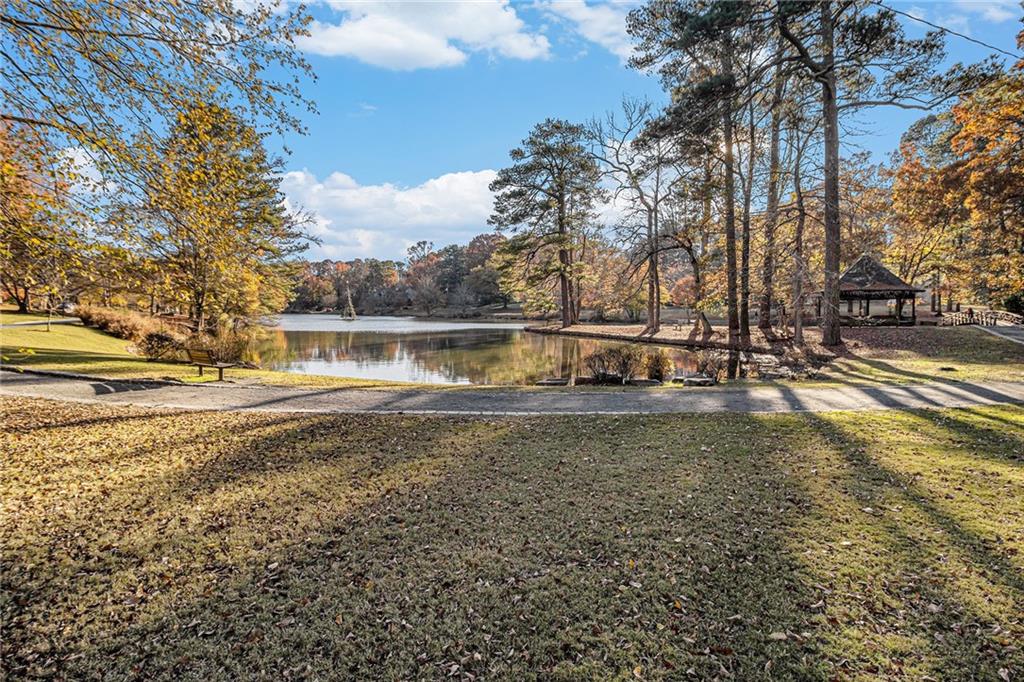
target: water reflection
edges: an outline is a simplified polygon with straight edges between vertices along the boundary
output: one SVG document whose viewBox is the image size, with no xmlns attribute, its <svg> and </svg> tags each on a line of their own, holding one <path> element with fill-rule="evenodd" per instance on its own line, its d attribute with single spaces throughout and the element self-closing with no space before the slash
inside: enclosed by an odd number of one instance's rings
<svg viewBox="0 0 1024 682">
<path fill-rule="evenodd" d="M 530 334 L 513 325 L 481 325 L 433 324 L 398 318 L 364 318 L 357 327 L 339 320 L 282 320 L 282 326 L 272 330 L 256 350 L 262 367 L 293 372 L 372 379 L 430 383 L 511 384 L 531 384 L 546 377 L 572 377 L 581 375 L 583 357 L 613 342 Z M 673 354 L 678 368 L 692 369 L 692 355 L 680 351 Z M 372 323 L 381 320 L 377 328 L 389 331 L 376 331 Z M 283 316 L 290 319 L 309 316 Z"/>
</svg>

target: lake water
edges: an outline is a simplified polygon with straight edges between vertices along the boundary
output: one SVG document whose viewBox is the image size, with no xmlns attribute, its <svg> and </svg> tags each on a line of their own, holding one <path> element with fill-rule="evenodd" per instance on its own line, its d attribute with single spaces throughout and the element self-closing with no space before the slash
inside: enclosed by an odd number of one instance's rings
<svg viewBox="0 0 1024 682">
<path fill-rule="evenodd" d="M 282 315 L 256 350 L 263 368 L 299 373 L 440 384 L 486 384 L 527 385 L 544 378 L 580 376 L 583 357 L 614 342 L 533 334 L 523 331 L 523 323 L 439 321 L 408 317 L 364 317 L 350 322 L 333 315 Z M 670 349 L 678 368 L 692 368 L 692 353 Z"/>
</svg>

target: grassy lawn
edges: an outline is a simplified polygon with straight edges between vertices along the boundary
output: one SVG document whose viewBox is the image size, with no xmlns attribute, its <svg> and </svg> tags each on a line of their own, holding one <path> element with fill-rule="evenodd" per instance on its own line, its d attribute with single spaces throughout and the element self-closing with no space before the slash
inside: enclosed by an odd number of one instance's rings
<svg viewBox="0 0 1024 682">
<path fill-rule="evenodd" d="M 918 327 L 909 329 L 882 328 L 872 329 L 843 329 L 846 350 L 830 365 L 822 378 L 826 382 L 892 384 L 920 383 L 933 380 L 972 381 L 999 380 L 1024 381 L 1024 346 L 969 327 Z"/>
<path fill-rule="evenodd" d="M 9 325 L 24 322 L 33 322 L 46 321 L 48 316 L 46 314 L 34 313 L 21 314 L 17 312 L 15 307 L 8 305 L 0 305 L 0 326 Z M 64 315 L 54 315 L 52 319 L 61 319 Z"/>
<path fill-rule="evenodd" d="M 595 416 L 501 419 L 168 412 L 4 398 L 0 446 L 3 666 L 14 678 L 32 674 L 70 678 L 217 679 L 252 678 L 435 679 L 439 678 L 566 679 L 1019 679 L 1024 670 L 1024 409 L 1012 407 L 912 412 L 693 416 Z"/>
</svg>

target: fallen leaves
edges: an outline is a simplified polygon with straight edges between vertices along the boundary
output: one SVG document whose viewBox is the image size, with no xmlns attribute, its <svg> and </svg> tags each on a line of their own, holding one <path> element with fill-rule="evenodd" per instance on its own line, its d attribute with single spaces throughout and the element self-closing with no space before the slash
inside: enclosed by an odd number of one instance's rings
<svg viewBox="0 0 1024 682">
<path fill-rule="evenodd" d="M 912 415 L 846 415 L 838 427 L 804 417 L 585 417 L 485 420 L 437 418 L 182 413 L 4 401 L 0 529 L 12 598 L 0 605 L 7 630 L 2 663 L 19 675 L 49 671 L 65 676 L 238 678 L 255 669 L 280 678 L 331 677 L 342 659 L 351 678 L 553 678 L 722 679 L 863 677 L 920 678 L 941 661 L 947 678 L 1008 675 L 1021 665 L 1019 599 L 1002 582 L 1021 545 L 1020 474 L 1000 458 L 1020 447 L 1013 430 L 1024 424 L 1020 408 L 991 408 L 967 419 L 962 411 L 945 412 L 946 424 L 930 426 Z M 986 460 L 948 442 L 952 427 L 986 443 Z M 980 540 L 962 543 L 954 529 L 967 528 Z M 942 495 L 961 486 L 954 502 Z"/>
</svg>

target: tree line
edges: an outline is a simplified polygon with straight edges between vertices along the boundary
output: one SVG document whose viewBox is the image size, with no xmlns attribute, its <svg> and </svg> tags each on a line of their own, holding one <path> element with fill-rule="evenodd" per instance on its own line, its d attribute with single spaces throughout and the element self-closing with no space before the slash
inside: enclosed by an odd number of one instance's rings
<svg viewBox="0 0 1024 682">
<path fill-rule="evenodd" d="M 477 305 L 509 304 L 509 296 L 499 287 L 499 274 L 491 259 L 505 240 L 500 234 L 488 233 L 475 236 L 467 245 L 451 244 L 436 251 L 432 242 L 421 241 L 409 247 L 406 261 L 382 260 L 373 258 L 344 261 L 327 260 L 304 263 L 288 310 L 297 312 L 316 311 L 339 311 L 345 314 L 386 314 L 412 307 L 429 315 L 441 308 L 447 308 L 453 315 L 469 315 Z"/>
<path fill-rule="evenodd" d="M 620 110 L 583 123 L 548 119 L 536 125 L 491 186 L 497 197 L 491 223 L 511 238 L 503 248 L 505 282 L 516 282 L 523 296 L 548 299 L 559 310 L 564 327 L 578 323 L 586 280 L 595 274 L 583 254 L 602 233 L 626 258 L 625 274 L 646 306 L 647 333 L 658 333 L 666 288 L 661 269 L 683 259 L 692 278 L 691 301 L 700 310 L 724 303 L 730 345 L 749 346 L 753 318 L 763 328 L 792 325 L 796 343 L 803 343 L 802 312 L 810 294 L 821 292 L 821 341 L 828 346 L 841 343 L 838 281 L 842 268 L 866 251 L 889 261 L 908 281 L 943 277 L 947 290 L 970 300 L 998 304 L 1022 289 L 1020 187 L 1021 63 L 1007 66 L 994 58 L 978 64 L 939 68 L 945 56 L 943 30 L 931 30 L 919 39 L 906 36 L 898 12 L 875 1 L 727 2 L 654 0 L 630 13 L 628 27 L 636 48 L 630 65 L 659 77 L 671 102 L 663 108 L 626 98 Z M 881 106 L 939 112 L 910 129 L 892 163 L 873 167 L 863 155 L 840 156 L 849 117 Z M 598 214 L 611 201 L 618 210 L 609 222 Z M 698 331 L 711 333 L 706 316 L 698 315 Z"/>
<path fill-rule="evenodd" d="M 112 5 L 56 0 L 49 3 L 17 3 L 0 11 L 7 53 L 0 88 L 0 286 L 22 308 L 81 297 L 101 303 L 127 301 L 187 317 L 197 329 L 249 321 L 286 308 L 385 312 L 412 305 L 427 311 L 517 300 L 531 314 L 559 316 L 563 325 L 614 315 L 646 320 L 647 333 L 658 333 L 664 303 L 686 304 L 697 310 L 697 333 L 712 333 L 707 313 L 723 310 L 730 345 L 749 346 L 755 328 L 790 327 L 796 343 L 803 343 L 804 307 L 820 294 L 822 343 L 840 343 L 838 280 L 842 268 L 867 251 L 883 259 L 907 281 L 930 284 L 940 297 L 999 305 L 1018 297 L 1024 285 L 1024 212 L 1021 150 L 1024 64 L 997 60 L 943 68 L 945 35 L 941 29 L 908 38 L 901 23 L 908 17 L 882 3 L 857 0 L 651 1 L 630 13 L 627 28 L 636 48 L 630 66 L 659 78 L 667 97 L 665 107 L 626 97 L 617 109 L 586 121 L 542 120 L 531 130 L 491 185 L 496 198 L 489 224 L 496 233 L 438 250 L 426 242 L 412 246 L 405 260 L 303 263 L 298 257 L 311 242 L 306 215 L 288 204 L 280 190 L 281 161 L 266 146 L 268 135 L 303 131 L 294 110 L 312 107 L 299 86 L 310 70 L 294 46 L 311 19 L 299 6 L 281 12 L 219 0 L 124 12 Z M 863 154 L 841 154 L 856 115 L 884 106 L 923 111 L 889 163 L 874 164 Z"/>
</svg>

